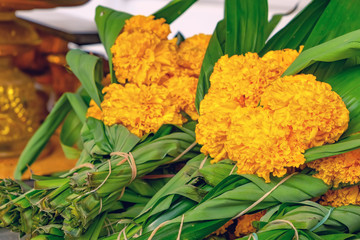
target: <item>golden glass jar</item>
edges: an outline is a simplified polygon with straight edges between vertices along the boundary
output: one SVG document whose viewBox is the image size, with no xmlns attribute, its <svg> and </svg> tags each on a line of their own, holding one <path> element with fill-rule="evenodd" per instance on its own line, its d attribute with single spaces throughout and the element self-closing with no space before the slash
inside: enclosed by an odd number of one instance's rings
<svg viewBox="0 0 360 240">
<path fill-rule="evenodd" d="M 0 136 L 0 157 L 10 157 L 19 155 L 39 124 L 39 113 L 36 101 L 37 96 L 35 93 L 35 88 L 32 79 L 23 73 L 12 64 L 12 57 L 0 57 Z"/>
</svg>

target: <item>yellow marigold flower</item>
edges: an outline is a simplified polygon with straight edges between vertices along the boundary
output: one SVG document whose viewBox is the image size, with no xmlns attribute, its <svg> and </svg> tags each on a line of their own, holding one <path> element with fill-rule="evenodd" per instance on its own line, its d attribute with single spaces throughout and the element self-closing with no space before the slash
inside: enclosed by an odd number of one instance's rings
<svg viewBox="0 0 360 240">
<path fill-rule="evenodd" d="M 292 127 L 292 135 L 290 140 L 303 145 L 305 149 L 337 141 L 344 131 L 347 129 L 349 120 L 349 112 L 341 98 L 337 93 L 331 90 L 331 86 L 327 83 L 316 81 L 315 76 L 302 74 L 293 76 L 286 76 L 272 83 L 265 91 L 261 98 L 261 104 L 267 109 L 274 110 L 276 115 L 283 118 L 283 121 L 277 123 L 284 127 Z"/>
<path fill-rule="evenodd" d="M 185 112 L 194 120 L 198 120 L 198 115 L 197 111 L 195 107 L 195 98 L 198 80 L 197 78 L 188 76 L 182 76 L 178 77 L 173 77 L 168 80 L 165 84 L 166 87 L 170 93 L 171 98 L 173 103 L 177 105 L 181 110 Z"/>
<path fill-rule="evenodd" d="M 238 107 L 257 107 L 261 96 L 267 86 L 281 75 L 297 56 L 298 52 L 294 50 L 283 50 L 281 51 L 272 51 L 261 58 L 255 53 L 249 53 L 239 56 L 235 55 L 229 58 L 227 55 L 221 57 L 215 65 L 214 70 L 210 78 L 211 86 L 207 94 L 202 101 L 200 105 L 200 112 L 199 123 L 196 129 L 196 134 L 197 142 L 203 145 L 201 151 L 213 157 L 215 162 L 228 157 L 224 147 L 229 126 L 230 126 L 231 113 Z M 275 60 L 282 62 L 275 64 Z"/>
<path fill-rule="evenodd" d="M 176 38 L 171 40 L 162 40 L 155 35 L 147 32 L 136 32 L 130 33 L 124 32 L 118 36 L 114 45 L 112 46 L 111 51 L 113 55 L 113 60 L 114 68 L 117 79 L 119 83 L 132 82 L 138 84 L 144 84 L 149 85 L 153 83 L 161 84 L 174 74 L 176 70 L 176 65 L 177 57 L 176 53 L 177 49 L 176 42 Z"/>
<path fill-rule="evenodd" d="M 138 16 L 134 16 L 129 19 L 125 21 L 125 26 L 124 24 L 123 32 L 129 32 L 127 33 L 138 32 L 148 32 L 152 34 L 154 34 L 161 39 L 167 39 L 167 38 L 170 33 L 170 28 L 169 24 L 165 24 L 166 20 L 163 18 L 157 19 L 153 19 L 156 17 L 152 16 L 148 16 L 148 17 L 140 15 L 136 15 Z"/>
<path fill-rule="evenodd" d="M 103 117 L 103 114 L 101 110 L 95 102 L 95 101 L 91 99 L 89 108 L 88 108 L 86 116 L 87 118 L 90 117 L 97 119 L 102 121 Z"/>
<path fill-rule="evenodd" d="M 232 113 L 236 109 L 237 105 L 234 101 L 228 101 L 228 95 L 224 95 L 221 91 L 219 95 L 207 94 L 201 103 L 200 108 L 200 114 L 197 125 L 195 130 L 197 142 L 202 145 L 201 152 L 209 155 L 214 158 L 213 162 L 216 162 L 223 159 L 228 158 L 227 152 L 225 151 L 224 147 L 227 137 L 227 133 L 230 126 L 230 121 Z M 218 96 L 224 96 L 222 98 Z"/>
<path fill-rule="evenodd" d="M 314 169 L 319 172 L 313 176 L 322 179 L 325 183 L 329 185 L 333 185 L 334 187 L 338 187 L 340 183 L 356 184 L 356 183 L 360 182 L 360 148 L 352 151 L 334 156 L 329 157 L 310 162 L 306 165 Z"/>
<path fill-rule="evenodd" d="M 103 120 L 106 125 L 121 124 L 128 128 L 131 132 L 140 137 L 147 133 L 156 131 L 164 124 L 176 124 L 180 125 L 183 123 L 183 119 L 179 111 L 178 107 L 173 104 L 169 96 L 169 91 L 165 88 L 154 84 L 150 86 L 143 85 L 139 85 L 129 83 L 124 86 L 119 84 L 112 84 L 102 90 L 106 94 L 102 103 L 101 106 L 103 110 Z"/>
<path fill-rule="evenodd" d="M 301 150 L 296 146 L 289 144 L 288 139 L 291 129 L 287 127 L 283 128 L 278 123 L 283 120 L 271 111 L 263 108 L 239 108 L 231 114 L 231 124 L 228 130 L 225 145 L 225 149 L 230 159 L 237 162 L 238 174 L 256 174 L 269 182 L 271 173 L 275 176 L 281 177 L 287 173 L 286 167 L 298 167 L 306 161 Z"/>
<path fill-rule="evenodd" d="M 335 207 L 350 205 L 358 205 L 360 204 L 360 200 L 359 187 L 358 185 L 354 186 L 351 186 L 336 190 L 329 190 L 322 196 L 320 200 L 320 204 L 327 206 L 329 205 Z"/>
<path fill-rule="evenodd" d="M 232 113 L 230 126 L 225 144 L 225 149 L 228 154 L 229 158 L 237 162 L 238 174 L 256 174 L 270 182 L 270 174 L 280 177 L 286 174 L 286 167 L 298 167 L 306 161 L 302 153 L 307 149 L 311 147 L 335 142 L 347 128 L 349 117 L 349 113 L 340 97 L 335 92 L 331 91 L 331 87 L 326 83 L 316 81 L 313 75 L 296 75 L 278 79 L 266 88 L 261 98 L 262 107 L 254 108 L 238 108 Z"/>
<path fill-rule="evenodd" d="M 199 34 L 186 39 L 180 44 L 178 52 L 178 63 L 180 67 L 180 71 L 185 72 L 185 75 L 193 76 L 198 78 L 200 74 L 200 71 L 204 56 L 211 37 L 211 35 Z M 181 74 L 184 75 L 184 73 Z"/>
<path fill-rule="evenodd" d="M 265 215 L 266 211 L 267 210 L 265 210 L 252 214 L 248 214 L 241 216 L 238 218 L 237 219 L 237 224 L 235 230 L 235 236 L 239 237 L 242 236 L 250 234 L 256 231 L 252 224 L 254 221 L 258 221 L 262 218 L 261 217 Z"/>
<path fill-rule="evenodd" d="M 303 46 L 301 46 L 299 52 L 291 49 L 285 49 L 281 51 L 270 51 L 265 54 L 262 58 L 263 61 L 265 61 L 268 67 L 268 77 L 272 79 L 277 78 L 282 75 L 285 71 L 292 63 L 298 56 L 301 52 L 303 48 Z"/>
</svg>

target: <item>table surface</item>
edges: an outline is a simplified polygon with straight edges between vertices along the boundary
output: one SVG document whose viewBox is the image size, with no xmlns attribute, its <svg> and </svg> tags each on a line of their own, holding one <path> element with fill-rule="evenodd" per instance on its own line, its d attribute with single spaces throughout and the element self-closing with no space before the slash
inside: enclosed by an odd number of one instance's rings
<svg viewBox="0 0 360 240">
<path fill-rule="evenodd" d="M 0 228 L 0 240 L 19 240 L 19 235 L 18 233 L 14 233 L 6 229 L 2 228 Z"/>
</svg>

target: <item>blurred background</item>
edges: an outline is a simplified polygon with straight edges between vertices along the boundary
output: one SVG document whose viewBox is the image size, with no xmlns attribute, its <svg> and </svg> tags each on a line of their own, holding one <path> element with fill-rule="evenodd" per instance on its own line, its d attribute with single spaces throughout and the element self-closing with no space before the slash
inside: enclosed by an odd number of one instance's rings
<svg viewBox="0 0 360 240">
<path fill-rule="evenodd" d="M 65 31 L 81 33 L 86 33 L 96 31 L 96 26 L 94 22 L 95 10 L 96 6 L 101 5 L 106 6 L 121 11 L 128 12 L 132 14 L 136 14 L 149 15 L 159 9 L 166 4 L 169 0 L 91 0 L 82 6 L 74 7 L 59 7 L 54 9 L 23 11 L 18 11 L 17 15 L 21 17 L 35 21 Z M 223 18 L 223 10 L 224 0 L 199 0 L 184 14 L 171 25 L 171 30 L 174 35 L 179 31 L 186 37 L 194 35 L 198 33 L 211 33 L 219 20 Z M 295 6 L 299 7 L 291 14 L 283 18 L 274 32 L 279 30 L 294 16 L 305 6 L 311 1 L 309 0 L 269 0 L 269 18 L 275 14 L 290 12 Z M 103 47 L 99 44 L 86 45 L 82 46 L 83 49 L 100 53 L 104 53 Z"/>
</svg>

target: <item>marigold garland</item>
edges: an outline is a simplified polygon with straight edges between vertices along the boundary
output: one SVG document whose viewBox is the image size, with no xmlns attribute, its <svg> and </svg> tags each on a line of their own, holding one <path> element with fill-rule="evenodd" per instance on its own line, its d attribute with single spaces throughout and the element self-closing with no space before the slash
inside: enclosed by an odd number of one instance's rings
<svg viewBox="0 0 360 240">
<path fill-rule="evenodd" d="M 307 164 L 307 166 L 315 169 L 318 173 L 312 176 L 322 179 L 326 184 L 331 185 L 335 187 L 338 187 L 340 183 L 351 184 L 357 184 L 360 180 L 360 148 L 352 151 L 334 156 L 329 157 L 316 160 Z"/>
</svg>

